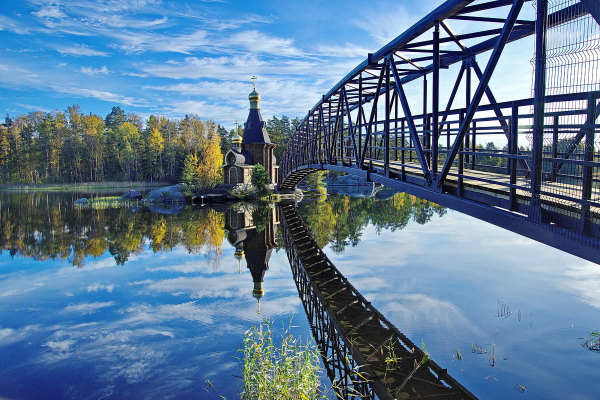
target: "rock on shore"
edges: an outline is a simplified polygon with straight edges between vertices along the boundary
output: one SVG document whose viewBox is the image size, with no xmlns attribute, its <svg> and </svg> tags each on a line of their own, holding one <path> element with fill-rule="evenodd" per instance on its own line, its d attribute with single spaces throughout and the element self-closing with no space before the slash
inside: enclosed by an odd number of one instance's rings
<svg viewBox="0 0 600 400">
<path fill-rule="evenodd" d="M 155 189 L 148 193 L 146 197 L 142 201 L 145 203 L 186 203 L 186 196 L 183 192 L 187 187 L 187 185 L 183 183 L 179 183 L 179 184 L 167 187 Z"/>
</svg>

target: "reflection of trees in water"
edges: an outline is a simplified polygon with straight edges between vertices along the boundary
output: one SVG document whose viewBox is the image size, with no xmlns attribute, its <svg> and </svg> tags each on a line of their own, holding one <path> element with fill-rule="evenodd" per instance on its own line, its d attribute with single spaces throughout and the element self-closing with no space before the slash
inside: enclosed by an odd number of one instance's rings
<svg viewBox="0 0 600 400">
<path fill-rule="evenodd" d="M 330 196 L 325 200 L 310 202 L 304 202 L 299 205 L 300 211 L 320 248 L 329 244 L 334 252 L 342 252 L 346 246 L 350 245 L 354 247 L 360 242 L 362 231 L 370 222 L 379 234 L 382 230 L 392 230 L 403 229 L 411 220 L 420 224 L 428 223 L 434 215 L 443 216 L 446 212 L 446 208 L 425 200 L 403 193 L 398 193 L 388 200 L 378 200 L 374 198 L 354 198 L 343 196 Z"/>
<path fill-rule="evenodd" d="M 5 194 L 0 194 L 0 251 L 9 251 L 12 256 L 18 255 L 40 260 L 56 259 L 67 260 L 74 265 L 82 267 L 87 256 L 98 257 L 108 250 L 119 264 L 124 264 L 132 254 L 140 253 L 149 247 L 155 252 L 170 250 L 179 245 L 183 246 L 189 253 L 204 253 L 216 260 L 221 253 L 224 220 L 221 213 L 211 209 L 195 209 L 172 215 L 158 214 L 145 209 L 135 211 L 125 208 L 106 209 L 102 210 L 90 208 L 75 208 L 70 204 L 73 200 L 72 195 L 56 194 Z"/>
<path fill-rule="evenodd" d="M 74 265 L 82 267 L 86 257 L 97 257 L 109 251 L 118 264 L 124 264 L 132 254 L 137 254 L 149 248 L 155 252 L 168 251 L 181 244 L 189 253 L 205 253 L 218 265 L 222 242 L 224 221 L 222 213 L 208 208 L 190 209 L 178 214 L 168 215 L 156 213 L 143 208 L 135 212 L 126 208 L 99 209 L 87 208 L 74 208 L 71 204 L 78 195 L 39 193 L 15 194 L 0 193 L 0 251 L 9 251 L 11 255 L 18 255 L 40 260 L 56 259 L 67 260 Z M 324 201 L 308 202 L 301 203 L 301 209 L 319 245 L 324 246 L 330 243 L 334 251 L 341 252 L 348 245 L 356 246 L 360 240 L 362 230 L 371 222 L 379 232 L 384 229 L 394 230 L 404 228 L 411 219 L 422 225 L 436 215 L 442 215 L 447 211 L 443 207 L 400 192 L 388 200 L 365 199 L 333 196 Z M 269 207 L 258 207 L 253 214 L 258 223 L 257 228 L 261 229 Z"/>
</svg>

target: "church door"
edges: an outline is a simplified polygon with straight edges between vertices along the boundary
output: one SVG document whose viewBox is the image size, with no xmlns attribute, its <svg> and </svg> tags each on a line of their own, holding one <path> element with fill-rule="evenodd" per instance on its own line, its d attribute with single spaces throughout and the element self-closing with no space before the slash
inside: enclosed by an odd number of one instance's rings
<svg viewBox="0 0 600 400">
<path fill-rule="evenodd" d="M 234 166 L 229 169 L 229 183 L 232 184 L 237 184 L 238 182 L 238 168 Z"/>
</svg>

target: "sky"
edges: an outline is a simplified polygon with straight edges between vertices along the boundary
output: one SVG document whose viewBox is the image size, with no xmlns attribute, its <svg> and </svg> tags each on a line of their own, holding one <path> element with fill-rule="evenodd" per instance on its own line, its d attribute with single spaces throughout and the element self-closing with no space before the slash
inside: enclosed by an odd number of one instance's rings
<svg viewBox="0 0 600 400">
<path fill-rule="evenodd" d="M 257 76 L 257 90 L 261 95 L 261 111 L 265 119 L 274 116 L 303 117 L 321 97 L 363 60 L 440 5 L 443 1 L 374 0 L 367 5 L 361 0 L 243 0 L 0 0 L 0 113 L 16 116 L 35 111 L 51 112 L 79 104 L 82 112 L 106 116 L 114 105 L 145 118 L 153 114 L 179 119 L 187 114 L 197 114 L 201 119 L 211 119 L 231 129 L 236 121 L 246 120 L 248 107 L 248 95 L 252 90 L 252 76 Z"/>
</svg>

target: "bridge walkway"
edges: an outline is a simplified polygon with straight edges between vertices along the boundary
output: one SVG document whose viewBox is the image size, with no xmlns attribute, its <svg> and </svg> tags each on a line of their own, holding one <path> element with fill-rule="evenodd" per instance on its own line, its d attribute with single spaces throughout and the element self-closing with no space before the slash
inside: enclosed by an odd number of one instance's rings
<svg viewBox="0 0 600 400">
<path fill-rule="evenodd" d="M 453 188 L 464 196 L 464 191 L 472 191 L 508 201 L 513 197 L 515 202 L 524 206 L 528 206 L 531 198 L 531 180 L 523 176 L 511 178 L 510 174 L 498 173 L 464 168 L 463 172 L 459 171 L 458 167 L 452 166 L 444 186 Z M 571 197 L 580 198 L 583 196 L 582 186 L 559 182 L 544 181 L 544 190 L 549 194 L 542 194 L 540 198 L 545 205 L 553 211 L 560 212 L 581 213 L 581 204 L 573 201 L 560 201 L 556 194 L 562 192 L 568 192 Z M 408 162 L 403 163 L 390 160 L 388 169 L 391 173 L 399 175 L 403 174 L 411 176 L 415 179 L 422 178 L 422 173 L 420 163 Z M 590 206 L 589 210 L 596 221 L 595 223 L 600 223 L 600 206 Z M 596 202 L 600 200 L 600 187 L 595 184 L 591 191 L 591 199 Z M 380 173 L 385 174 L 385 164 L 381 161 L 374 161 L 370 164 Z"/>
</svg>

